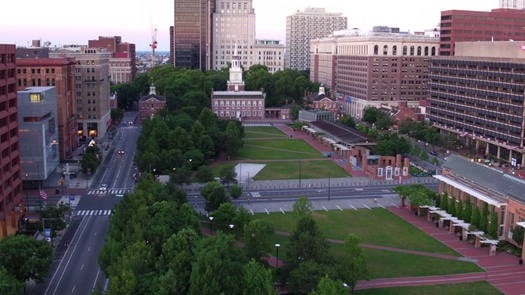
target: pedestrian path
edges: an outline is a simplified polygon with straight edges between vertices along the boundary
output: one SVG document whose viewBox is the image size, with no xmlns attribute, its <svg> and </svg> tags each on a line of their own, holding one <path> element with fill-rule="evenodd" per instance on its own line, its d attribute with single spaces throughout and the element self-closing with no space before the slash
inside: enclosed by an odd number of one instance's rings
<svg viewBox="0 0 525 295">
<path fill-rule="evenodd" d="M 99 196 L 105 196 L 114 195 L 125 194 L 129 193 L 133 191 L 132 189 L 109 189 L 105 190 L 97 189 L 92 189 L 87 192 L 88 195 Z"/>
<path fill-rule="evenodd" d="M 74 216 L 104 216 L 111 215 L 112 211 L 113 210 L 79 210 L 74 213 Z"/>
</svg>

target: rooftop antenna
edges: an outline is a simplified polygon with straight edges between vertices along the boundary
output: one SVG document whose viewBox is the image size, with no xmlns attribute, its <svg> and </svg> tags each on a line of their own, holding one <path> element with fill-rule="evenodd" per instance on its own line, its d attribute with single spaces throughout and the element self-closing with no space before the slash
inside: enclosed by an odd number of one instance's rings
<svg viewBox="0 0 525 295">
<path fill-rule="evenodd" d="M 155 67 L 156 62 L 155 53 L 157 46 L 157 29 L 155 28 L 152 33 L 152 41 L 150 45 L 149 46 L 151 47 L 152 51 L 152 60 L 151 65 L 152 63 L 152 68 Z"/>
</svg>

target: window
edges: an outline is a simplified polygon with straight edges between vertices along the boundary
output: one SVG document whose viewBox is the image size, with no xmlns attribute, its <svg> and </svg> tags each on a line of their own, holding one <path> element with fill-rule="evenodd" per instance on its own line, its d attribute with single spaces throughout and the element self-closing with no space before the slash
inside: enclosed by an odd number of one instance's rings
<svg viewBox="0 0 525 295">
<path fill-rule="evenodd" d="M 392 55 L 397 55 L 397 45 L 394 45 L 392 48 Z"/>
<path fill-rule="evenodd" d="M 412 46 L 410 48 L 410 54 L 412 57 L 415 53 L 415 48 L 416 47 Z"/>
<path fill-rule="evenodd" d="M 378 45 L 374 45 L 374 55 L 378 55 L 378 49 L 379 51 L 378 47 L 379 49 Z"/>
<path fill-rule="evenodd" d="M 383 175 L 383 168 L 378 168 L 377 172 L 377 176 L 380 177 L 384 176 Z"/>
<path fill-rule="evenodd" d="M 405 46 L 403 46 L 403 50 L 402 55 L 407 55 L 408 53 L 408 48 L 405 44 Z"/>
<path fill-rule="evenodd" d="M 30 97 L 30 102 L 33 103 L 38 103 L 42 101 L 42 95 L 39 93 L 32 93 L 28 96 Z"/>
<path fill-rule="evenodd" d="M 383 47 L 383 55 L 387 55 L 388 53 L 388 47 L 389 46 L 385 45 Z"/>
</svg>

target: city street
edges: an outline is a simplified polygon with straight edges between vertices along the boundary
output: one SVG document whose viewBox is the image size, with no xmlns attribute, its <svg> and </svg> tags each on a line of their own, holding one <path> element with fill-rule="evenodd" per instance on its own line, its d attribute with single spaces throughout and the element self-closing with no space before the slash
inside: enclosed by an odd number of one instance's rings
<svg viewBox="0 0 525 295">
<path fill-rule="evenodd" d="M 55 259 L 45 284 L 37 285 L 30 289 L 31 294 L 57 295 L 62 294 L 91 294 L 95 288 L 104 289 L 107 285 L 107 280 L 101 271 L 98 264 L 98 257 L 105 240 L 105 236 L 109 227 L 109 217 L 112 209 L 120 200 L 121 193 L 129 192 L 134 188 L 133 171 L 133 158 L 136 151 L 136 143 L 140 132 L 140 128 L 127 123 L 134 121 L 135 113 L 126 113 L 112 140 L 104 140 L 100 143 L 104 151 L 105 156 L 92 179 L 87 191 L 81 196 L 77 206 L 71 213 L 71 224 L 62 238 L 62 242 L 55 251 Z"/>
</svg>

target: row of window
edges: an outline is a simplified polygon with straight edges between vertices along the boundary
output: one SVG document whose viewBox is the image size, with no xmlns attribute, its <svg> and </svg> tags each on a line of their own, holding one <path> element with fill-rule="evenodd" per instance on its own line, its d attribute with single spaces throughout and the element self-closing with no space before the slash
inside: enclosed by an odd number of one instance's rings
<svg viewBox="0 0 525 295">
<path fill-rule="evenodd" d="M 40 74 L 44 72 L 44 70 L 40 68 L 30 68 L 31 74 Z M 55 72 L 55 68 L 45 68 L 45 73 L 48 74 L 54 74 Z M 25 68 L 17 68 L 17 73 L 20 74 L 25 74 L 27 73 L 27 69 Z"/>
<path fill-rule="evenodd" d="M 249 100 L 247 101 L 231 101 L 231 106 L 255 106 L 262 106 L 264 102 L 260 101 L 253 101 Z M 214 102 L 214 106 L 230 106 L 230 101 L 228 100 L 215 100 Z"/>
<path fill-rule="evenodd" d="M 402 48 L 402 55 L 419 56 L 435 56 L 436 54 L 436 47 L 432 46 L 433 47 L 425 46 L 416 46 L 418 47 L 413 46 L 407 47 L 409 46 L 405 45 Z M 398 53 L 398 49 L 397 45 L 393 45 L 390 51 L 390 49 L 388 45 L 383 45 L 382 51 L 382 55 L 387 55 L 391 52 L 392 55 L 397 55 Z M 379 55 L 379 45 L 374 45 L 374 55 Z"/>
</svg>

